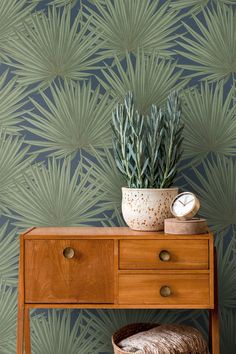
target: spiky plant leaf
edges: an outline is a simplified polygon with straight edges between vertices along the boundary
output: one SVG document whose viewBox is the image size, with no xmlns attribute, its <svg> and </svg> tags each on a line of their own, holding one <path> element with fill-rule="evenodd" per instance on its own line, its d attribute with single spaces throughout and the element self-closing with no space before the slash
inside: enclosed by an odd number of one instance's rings
<svg viewBox="0 0 236 354">
<path fill-rule="evenodd" d="M 178 70 L 175 62 L 158 58 L 154 52 L 150 55 L 146 56 L 142 53 L 138 52 L 135 62 L 128 53 L 126 56 L 126 60 L 127 70 L 125 70 L 122 64 L 117 57 L 115 59 L 116 69 L 112 68 L 108 68 L 102 71 L 106 81 L 99 79 L 100 82 L 106 91 L 110 93 L 112 97 L 119 102 L 123 102 L 125 96 L 129 91 L 133 92 L 135 105 L 137 109 L 140 113 L 145 115 L 148 114 L 152 104 L 159 106 L 163 105 L 168 96 L 171 91 L 182 89 L 186 84 L 188 80 L 182 78 L 182 70 Z"/>
<path fill-rule="evenodd" d="M 193 164 L 203 160 L 205 158 L 212 152 L 216 154 L 229 156 L 230 155 L 236 155 L 236 122 L 235 120 L 236 108 L 232 101 L 235 93 L 232 88 L 225 99 L 224 87 L 218 83 L 214 87 L 206 83 L 201 85 L 200 89 L 196 88 L 186 91 L 183 97 L 183 119 L 185 124 L 184 129 L 184 151 L 183 158 L 192 159 Z"/>
<path fill-rule="evenodd" d="M 156 175 L 160 179 L 158 184 L 154 186 L 162 188 L 169 188 L 173 183 L 178 171 L 178 166 L 180 159 L 182 155 L 182 144 L 183 140 L 182 133 L 184 127 L 181 116 L 182 116 L 181 103 L 179 96 L 177 92 L 173 92 L 168 96 L 167 103 L 167 107 L 166 112 L 164 116 L 163 137 L 163 141 L 160 142 L 161 153 L 157 155 L 157 167 L 155 170 Z M 155 140 L 158 140 L 158 136 L 153 138 L 152 144 L 155 144 Z M 149 128 L 153 130 L 151 124 Z M 153 162 L 155 165 L 155 157 Z M 154 118 L 157 116 L 155 114 Z"/>
<path fill-rule="evenodd" d="M 122 327 L 128 324 L 133 323 L 141 323 L 145 322 L 156 323 L 174 323 L 181 322 L 187 319 L 190 316 L 182 311 L 178 311 L 162 310 L 161 311 L 145 310 L 98 310 L 94 313 L 85 310 L 85 314 L 86 312 L 88 317 L 92 319 L 92 326 L 103 344 L 103 348 L 102 352 L 107 352 L 112 353 L 112 347 L 111 340 L 112 334 Z"/>
<path fill-rule="evenodd" d="M 16 0 L 1 0 L 0 3 L 0 60 L 6 60 L 6 54 L 8 50 L 9 38 L 15 37 L 15 31 L 18 31 L 21 26 L 23 21 L 25 21 L 35 6 L 35 4 L 29 4 L 28 0 L 24 0 L 20 1 Z"/>
<path fill-rule="evenodd" d="M 226 248 L 224 245 L 224 239 L 221 239 L 217 248 L 218 264 L 218 279 L 219 287 L 218 285 L 219 304 L 221 307 L 236 308 L 236 244 L 235 233 Z"/>
<path fill-rule="evenodd" d="M 0 326 L 0 352 L 6 354 L 11 354 L 16 353 L 16 333 L 17 311 L 17 292 L 11 288 L 6 286 L 6 284 L 0 282 L 0 319 L 1 317 Z"/>
<path fill-rule="evenodd" d="M 149 161 L 149 156 L 146 154 L 147 152 L 145 141 L 146 141 L 146 127 L 144 123 L 144 116 L 140 115 L 138 111 L 134 109 L 133 94 L 129 91 L 124 100 L 124 104 L 117 104 L 116 108 L 113 113 L 112 119 L 113 147 L 116 164 L 118 169 L 126 180 L 126 185 L 130 188 L 147 188 L 149 183 L 147 172 L 147 168 Z"/>
<path fill-rule="evenodd" d="M 78 151 L 82 149 L 90 151 L 92 146 L 97 148 L 111 145 L 110 123 L 113 106 L 113 102 L 109 98 L 109 94 L 100 95 L 98 86 L 94 92 L 91 88 L 91 83 L 76 84 L 65 82 L 65 86 L 55 87 L 51 87 L 52 100 L 44 93 L 41 94 L 44 101 L 41 105 L 36 101 L 32 99 L 32 102 L 39 113 L 35 112 L 31 112 L 28 118 L 24 118 L 31 124 L 24 127 L 39 138 L 27 141 L 32 145 L 40 147 L 38 152 L 49 152 L 51 156 L 62 157 L 70 155 L 74 157 Z"/>
<path fill-rule="evenodd" d="M 72 315 L 71 311 L 67 311 L 59 312 L 55 310 L 50 311 L 52 312 L 48 312 L 48 318 L 44 317 L 32 317 L 32 341 L 33 353 L 42 354 L 83 354 L 100 353 L 101 347 L 100 338 L 96 336 L 95 332 L 91 326 L 91 321 L 87 320 L 81 311 L 75 321 L 72 320 Z"/>
<path fill-rule="evenodd" d="M 25 30 L 18 33 L 18 38 L 14 38 L 9 42 L 8 51 L 9 55 L 13 60 L 12 66 L 15 68 L 15 73 L 19 76 L 18 81 L 21 85 L 27 85 L 36 84 L 40 86 L 47 87 L 55 78 L 64 79 L 79 80 L 89 75 L 88 71 L 97 67 L 95 65 L 99 60 L 95 54 L 102 44 L 98 44 L 97 37 L 89 31 L 90 20 L 84 22 L 82 11 L 79 11 L 72 24 L 71 17 L 71 12 L 65 8 L 61 12 L 54 6 L 48 8 L 48 13 L 47 17 L 44 13 L 36 13 L 32 18 L 32 25 L 25 24 Z"/>
<path fill-rule="evenodd" d="M 95 216 L 103 211 L 103 207 L 97 208 L 96 205 L 103 197 L 101 190 L 102 183 L 98 181 L 98 186 L 91 185 L 91 177 L 92 169 L 85 170 L 80 162 L 73 174 L 72 174 L 70 161 L 64 160 L 62 163 L 54 159 L 48 161 L 48 167 L 35 165 L 31 169 L 31 174 L 25 175 L 25 180 L 17 185 L 13 188 L 9 197 L 9 204 L 16 214 L 12 216 L 15 220 L 14 224 L 23 228 L 28 228 L 34 225 L 41 226 L 80 226 L 102 219 Z"/>
<path fill-rule="evenodd" d="M 218 157 L 212 161 L 204 162 L 203 165 L 203 171 L 193 168 L 198 181 L 197 182 L 195 177 L 191 178 L 185 176 L 186 180 L 193 188 L 195 192 L 200 196 L 201 206 L 200 212 L 202 216 L 206 218 L 213 231 L 226 233 L 236 222 L 236 185 L 235 181 L 236 169 L 236 162 L 231 159 L 227 159 L 223 157 Z"/>
<path fill-rule="evenodd" d="M 202 76 L 206 79 L 212 81 L 226 81 L 235 74 L 236 70 L 236 13 L 232 8 L 217 6 L 216 8 L 204 10 L 203 13 L 205 25 L 203 21 L 194 16 L 194 28 L 185 23 L 185 26 L 189 34 L 179 42 L 183 49 L 176 51 L 182 56 L 193 62 L 193 64 L 181 64 L 180 67 L 194 72 L 189 74 L 191 77 Z"/>
<path fill-rule="evenodd" d="M 150 115 L 145 117 L 135 110 L 133 98 L 133 94 L 129 92 L 125 97 L 124 104 L 117 104 L 116 108 L 113 113 L 112 124 L 114 155 L 117 167 L 125 179 L 126 183 L 129 188 L 167 188 L 172 184 L 177 172 L 177 167 L 182 151 L 182 135 L 183 125 L 181 119 L 180 101 L 177 93 L 173 92 L 168 96 L 166 109 L 162 110 L 152 104 Z"/>
<path fill-rule="evenodd" d="M 94 184 L 102 180 L 103 184 L 102 188 L 105 194 L 104 197 L 106 201 L 102 203 L 108 207 L 106 208 L 112 210 L 118 208 L 120 211 L 121 201 L 121 189 L 125 184 L 125 180 L 122 176 L 117 170 L 113 154 L 112 154 L 111 150 L 105 147 L 105 148 L 99 150 L 92 149 L 91 154 L 92 152 L 92 158 L 90 158 L 83 156 L 83 160 L 85 164 L 85 166 L 89 166 L 93 167 Z M 94 158 L 96 159 L 96 163 L 94 163 Z"/>
<path fill-rule="evenodd" d="M 170 4 L 170 6 L 173 10 L 178 11 L 182 10 L 183 9 L 188 8 L 190 9 L 190 13 L 195 14 L 199 12 L 205 7 L 209 4 L 214 3 L 212 4 L 223 5 L 229 5 L 234 4 L 236 3 L 235 0 L 172 0 Z"/>
<path fill-rule="evenodd" d="M 0 212 L 7 212 L 9 205 L 9 196 L 14 184 L 18 183 L 21 178 L 23 172 L 26 172 L 30 165 L 34 159 L 34 156 L 28 156 L 30 146 L 25 146 L 24 140 L 18 136 L 7 136 L 6 132 L 0 131 Z"/>
<path fill-rule="evenodd" d="M 9 286 L 17 286 L 18 282 L 17 278 L 18 276 L 18 264 L 19 244 L 17 236 L 16 229 L 12 229 L 11 231 L 7 231 L 9 223 L 8 222 L 3 224 L 0 228 L 0 256 L 1 254 L 0 261 L 0 281 L 4 281 L 5 284 Z"/>
<path fill-rule="evenodd" d="M 16 134 L 22 130 L 18 125 L 23 120 L 22 116 L 28 111 L 24 110 L 26 93 L 22 87 L 16 86 L 16 78 L 9 79 L 8 74 L 8 69 L 0 75 L 0 129 L 4 129 L 7 133 Z"/>
<path fill-rule="evenodd" d="M 168 11 L 170 1 L 168 0 L 161 4 L 159 0 L 154 1 L 132 0 L 127 1 L 123 0 L 115 1 L 105 0 L 101 3 L 96 1 L 96 11 L 88 7 L 89 16 L 93 16 L 92 25 L 96 34 L 104 41 L 103 50 L 107 57 L 113 57 L 116 55 L 120 58 L 124 57 L 127 51 L 135 53 L 140 49 L 149 54 L 155 49 L 159 56 L 166 57 L 173 55 L 172 48 L 175 45 L 174 40 L 179 36 L 176 33 L 179 16 Z"/>
</svg>

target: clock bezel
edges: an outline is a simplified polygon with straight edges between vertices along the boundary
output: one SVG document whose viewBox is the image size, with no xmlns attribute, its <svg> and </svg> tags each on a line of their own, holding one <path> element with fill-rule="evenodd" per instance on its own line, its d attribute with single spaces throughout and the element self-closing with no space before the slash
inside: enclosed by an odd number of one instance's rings
<svg viewBox="0 0 236 354">
<path fill-rule="evenodd" d="M 173 216 L 180 220 L 188 220 L 193 218 L 197 213 L 200 208 L 200 203 L 198 199 L 194 193 L 185 191 L 179 194 L 173 199 L 170 206 L 170 210 Z M 173 206 L 177 199 L 179 199 L 182 195 L 186 195 L 187 194 L 193 196 L 194 200 L 194 204 L 191 210 L 190 210 L 185 214 L 180 216 L 175 213 L 173 209 Z"/>
</svg>

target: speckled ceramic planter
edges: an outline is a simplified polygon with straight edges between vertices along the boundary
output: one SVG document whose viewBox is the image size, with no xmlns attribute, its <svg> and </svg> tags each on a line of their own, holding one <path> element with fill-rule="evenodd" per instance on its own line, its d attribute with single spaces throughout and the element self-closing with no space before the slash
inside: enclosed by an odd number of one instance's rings
<svg viewBox="0 0 236 354">
<path fill-rule="evenodd" d="M 128 188 L 122 187 L 122 211 L 123 217 L 125 221 L 130 228 L 135 230 L 152 231 L 164 230 L 164 219 L 172 217 L 170 210 L 170 203 L 178 193 L 178 188 L 160 189 L 142 189 Z"/>
</svg>

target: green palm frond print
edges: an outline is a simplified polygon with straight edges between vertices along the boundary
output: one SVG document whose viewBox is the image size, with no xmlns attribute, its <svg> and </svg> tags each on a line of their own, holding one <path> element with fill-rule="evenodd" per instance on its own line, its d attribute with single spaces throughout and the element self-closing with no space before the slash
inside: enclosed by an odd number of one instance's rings
<svg viewBox="0 0 236 354">
<path fill-rule="evenodd" d="M 0 227 L 0 252 L 1 256 L 0 261 L 0 281 L 2 281 L 8 286 L 17 286 L 18 282 L 17 275 L 18 277 L 18 263 L 19 245 L 19 241 L 18 241 L 16 229 L 12 229 L 11 231 L 7 231 L 9 223 L 7 222 Z"/>
<path fill-rule="evenodd" d="M 116 56 L 115 60 L 116 68 L 107 68 L 107 70 L 101 70 L 105 78 L 99 81 L 106 91 L 110 93 L 113 98 L 119 101 L 123 101 L 125 95 L 128 91 L 132 91 L 134 95 L 134 101 L 138 110 L 143 114 L 149 113 L 150 108 L 153 103 L 159 106 L 164 103 L 170 91 L 175 90 L 180 90 L 184 88 L 188 81 L 184 78 L 182 78 L 182 70 L 178 70 L 175 62 L 157 57 L 156 53 L 154 52 L 150 55 L 146 56 L 143 52 L 139 52 L 136 57 L 134 62 L 129 54 L 126 55 L 126 63 L 127 69 L 125 70 L 122 64 Z"/>
<path fill-rule="evenodd" d="M 236 339 L 235 335 L 236 329 L 236 312 L 233 310 L 228 310 L 228 309 L 221 312 L 221 321 L 222 325 L 221 330 L 222 334 L 221 341 L 221 352 L 224 353 L 230 354 L 234 354 L 236 345 Z"/>
<path fill-rule="evenodd" d="M 219 293 L 219 301 L 222 308 L 236 308 L 236 260 L 235 256 L 236 252 L 236 240 L 234 237 L 230 242 L 225 251 L 224 244 L 222 238 L 218 247 L 218 261 Z"/>
<path fill-rule="evenodd" d="M 0 326 L 0 352 L 5 354 L 12 354 L 16 352 L 15 340 L 16 334 L 16 329 L 17 307 L 17 292 L 13 288 L 6 286 L 5 282 L 0 282 L 0 319 L 1 317 Z"/>
<path fill-rule="evenodd" d="M 185 64 L 180 66 L 188 70 L 192 71 L 189 75 L 192 77 L 200 76 L 210 81 L 226 81 L 235 76 L 236 68 L 236 14 L 233 8 L 230 12 L 227 7 L 216 6 L 218 8 L 210 10 L 208 9 L 203 11 L 204 20 L 206 25 L 196 17 L 194 17 L 195 24 L 194 28 L 185 23 L 188 36 L 183 37 L 179 43 L 182 47 L 181 50 L 177 50 L 178 53 L 194 63 L 192 64 Z"/>
<path fill-rule="evenodd" d="M 77 1 L 77 0 L 44 0 L 44 5 L 55 5 L 57 7 L 65 7 L 63 6 L 67 7 L 67 6 L 71 7 L 75 6 L 75 5 Z M 31 1 L 33 3 L 40 4 L 41 0 L 28 0 Z M 80 1 L 82 1 L 83 0 L 78 0 Z"/>
<path fill-rule="evenodd" d="M 105 217 L 101 224 L 103 225 L 101 226 L 113 227 L 122 226 L 126 226 L 126 224 L 122 216 L 121 210 L 121 206 L 119 204 L 118 208 L 116 205 L 114 209 L 114 210 L 111 215 L 106 215 L 105 213 Z M 112 208 L 114 207 L 114 203 L 112 203 Z"/>
<path fill-rule="evenodd" d="M 0 354 L 16 354 L 16 322 L 19 248 L 19 234 L 32 226 L 125 226 L 121 210 L 121 188 L 126 184 L 116 167 L 113 156 L 111 133 L 112 113 L 117 103 L 121 103 L 129 90 L 133 92 L 135 107 L 146 118 L 153 103 L 161 108 L 165 107 L 167 97 L 173 91 L 177 91 L 181 100 L 184 125 L 183 153 L 175 186 L 195 192 L 201 203 L 199 215 L 206 218 L 210 229 L 214 232 L 218 258 L 221 354 L 235 354 L 236 304 L 236 123 L 236 0 L 0 0 L 0 7 Z M 207 336 L 208 330 L 208 317 L 205 311 L 104 310 L 54 311 L 31 311 L 32 354 L 92 354 L 112 353 L 111 334 L 128 322 L 182 322 L 196 326 Z"/>
<path fill-rule="evenodd" d="M 186 176 L 186 179 L 190 185 L 194 188 L 195 192 L 199 195 L 201 202 L 201 215 L 206 218 L 213 231 L 217 232 L 224 231 L 225 233 L 235 224 L 236 216 L 236 186 L 235 182 L 236 168 L 236 161 L 223 157 L 219 157 L 212 161 L 208 161 L 203 163 L 204 172 L 200 172 L 197 168 L 194 169 L 198 182 L 194 181 L 190 178 Z"/>
<path fill-rule="evenodd" d="M 93 221 L 99 221 L 96 215 L 103 211 L 104 207 L 96 207 L 97 202 L 103 197 L 100 187 L 102 184 L 95 186 L 91 183 L 92 167 L 85 171 L 81 162 L 72 175 L 70 160 L 64 160 L 62 164 L 54 159 L 48 161 L 48 166 L 40 166 L 36 165 L 32 167 L 30 173 L 24 176 L 23 181 L 19 183 L 12 188 L 10 196 L 8 198 L 10 207 L 14 212 L 13 218 L 15 219 L 14 224 L 19 227 L 25 229 L 34 225 L 47 226 L 80 226 L 91 223 Z"/>
<path fill-rule="evenodd" d="M 117 170 L 114 158 L 112 153 L 110 149 L 104 148 L 104 149 L 97 151 L 94 148 L 92 151 L 93 156 L 97 159 L 98 164 L 94 165 L 92 160 L 83 156 L 83 159 L 85 166 L 90 166 L 90 167 L 94 166 L 93 174 L 94 178 L 94 183 L 99 180 L 103 181 L 102 189 L 104 190 L 106 205 L 108 209 L 116 209 L 116 208 L 120 209 L 121 205 L 121 187 L 125 185 L 124 177 L 120 174 L 117 174 Z"/>
<path fill-rule="evenodd" d="M 87 318 L 81 311 L 75 322 L 73 320 L 71 311 L 60 311 L 52 310 L 52 312 L 48 312 L 47 318 L 36 316 L 32 318 L 32 342 L 33 352 L 39 354 L 78 354 L 78 350 L 79 348 L 79 353 L 84 354 L 99 353 L 101 347 L 101 343 L 95 331 L 91 325 L 92 320 Z"/>
<path fill-rule="evenodd" d="M 191 159 L 192 164 L 198 162 L 202 161 L 211 153 L 228 156 L 235 156 L 236 152 L 236 123 L 235 119 L 236 111 L 236 107 L 234 104 L 235 89 L 231 89 L 226 97 L 225 97 L 223 85 L 217 83 L 215 87 L 206 83 L 200 85 L 199 89 L 196 87 L 191 90 L 186 90 L 183 96 L 183 112 L 185 128 L 184 129 L 184 154 L 182 158 Z"/>
<path fill-rule="evenodd" d="M 7 69 L 0 77 L 0 128 L 6 132 L 12 134 L 16 134 L 22 130 L 19 125 L 23 120 L 22 115 L 28 111 L 24 109 L 25 103 L 24 99 L 27 97 L 27 94 L 23 88 L 16 85 L 16 78 L 9 79 L 9 73 Z"/>
<path fill-rule="evenodd" d="M 76 0 L 53 0 L 50 2 L 50 6 L 51 4 L 59 7 L 66 6 L 74 6 L 76 4 Z"/>
<path fill-rule="evenodd" d="M 47 87 L 55 78 L 77 80 L 89 76 L 88 71 L 96 68 L 95 64 L 101 59 L 96 55 L 96 51 L 100 48 L 101 44 L 95 35 L 89 32 L 90 21 L 83 22 L 83 15 L 81 11 L 77 15 L 72 25 L 71 22 L 71 14 L 69 10 L 64 9 L 62 13 L 57 10 L 56 7 L 49 7 L 47 16 L 41 13 L 32 17 L 32 25 L 25 24 L 25 30 L 18 33 L 18 38 L 13 37 L 8 46 L 8 51 L 9 57 L 14 61 L 10 65 L 14 68 L 14 72 L 19 76 L 17 81 L 22 85 L 31 85 L 35 84 L 41 87 Z"/>
<path fill-rule="evenodd" d="M 123 0 L 115 1 L 105 0 L 104 3 L 96 2 L 97 10 L 89 9 L 89 16 L 93 15 L 92 25 L 94 26 L 94 31 L 104 40 L 103 50 L 108 57 L 112 57 L 117 56 L 121 58 L 125 56 L 126 52 L 135 53 L 141 48 L 145 53 L 150 53 L 154 50 L 162 57 L 169 57 L 174 54 L 171 50 L 175 44 L 174 40 L 178 37 L 176 30 L 178 26 L 179 17 L 168 12 L 169 1 L 165 1 L 161 6 L 159 0 L 148 2 L 141 0 Z"/>
<path fill-rule="evenodd" d="M 199 12 L 205 7 L 209 4 L 226 5 L 231 5 L 236 3 L 235 0 L 172 0 L 171 5 L 170 5 L 173 10 L 178 11 L 179 11 L 185 8 L 190 8 L 190 12 L 195 14 Z"/>
<path fill-rule="evenodd" d="M 22 22 L 26 21 L 27 17 L 28 17 L 35 6 L 34 4 L 29 4 L 28 0 L 20 0 L 22 1 L 14 0 L 1 0 L 0 5 L 0 62 L 7 60 L 6 55 L 9 43 L 9 39 L 15 37 L 16 33 L 22 25 Z"/>
<path fill-rule="evenodd" d="M 21 180 L 22 174 L 26 172 L 34 159 L 34 155 L 28 156 L 29 146 L 25 145 L 24 141 L 21 137 L 17 136 L 16 137 L 7 135 L 3 130 L 0 134 L 0 213 L 6 212 L 9 207 L 9 197 L 11 193 L 13 186 Z"/>
<path fill-rule="evenodd" d="M 32 125 L 24 127 L 36 136 L 33 140 L 28 141 L 31 145 L 39 146 L 39 152 L 48 152 L 52 155 L 57 157 L 74 156 L 82 149 L 89 151 L 91 150 L 91 146 L 97 148 L 105 146 L 111 146 L 111 137 L 110 128 L 111 114 L 115 104 L 110 99 L 108 93 L 101 95 L 98 87 L 93 92 L 90 82 L 81 84 L 76 84 L 65 82 L 64 86 L 51 88 L 52 99 L 49 99 L 47 95 L 42 92 L 42 97 L 44 101 L 42 105 L 32 99 L 32 102 L 39 113 L 31 112 L 30 117 L 25 119 Z"/>
<path fill-rule="evenodd" d="M 88 3 L 97 4 L 97 3 L 104 4 L 105 4 L 106 0 L 88 0 Z M 86 3 L 86 0 L 81 0 L 85 3 Z"/>
</svg>

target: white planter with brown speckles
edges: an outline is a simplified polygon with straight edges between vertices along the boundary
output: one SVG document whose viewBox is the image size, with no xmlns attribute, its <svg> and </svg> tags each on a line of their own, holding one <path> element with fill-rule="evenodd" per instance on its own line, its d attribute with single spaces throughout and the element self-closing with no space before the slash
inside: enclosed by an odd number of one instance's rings
<svg viewBox="0 0 236 354">
<path fill-rule="evenodd" d="M 170 210 L 170 206 L 171 202 L 178 193 L 178 188 L 158 189 L 142 189 L 130 188 L 122 187 L 122 211 L 123 217 L 125 221 L 130 228 L 135 230 L 152 231 L 158 231 L 164 229 L 164 219 L 172 217 Z"/>
</svg>

